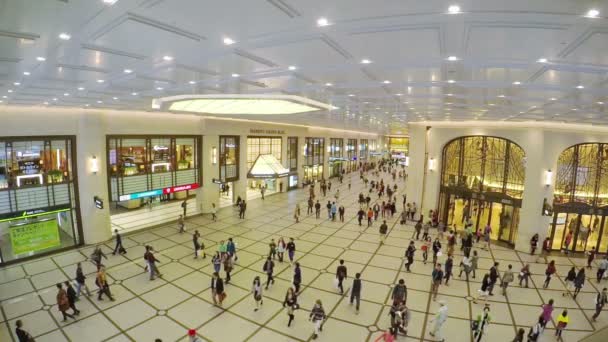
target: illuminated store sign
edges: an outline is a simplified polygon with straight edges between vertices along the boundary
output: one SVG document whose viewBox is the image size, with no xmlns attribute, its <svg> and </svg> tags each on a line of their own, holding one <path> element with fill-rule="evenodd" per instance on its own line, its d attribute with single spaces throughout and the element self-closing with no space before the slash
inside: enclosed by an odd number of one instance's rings
<svg viewBox="0 0 608 342">
<path fill-rule="evenodd" d="M 57 213 L 70 210 L 70 205 L 63 205 L 61 206 L 56 206 L 44 208 L 36 209 L 32 209 L 15 212 L 12 213 L 0 214 L 0 222 L 11 221 L 11 220 L 31 218 L 43 215 Z"/>
<path fill-rule="evenodd" d="M 199 187 L 199 183 L 191 183 L 193 184 L 182 185 L 160 189 L 157 189 L 148 191 L 129 194 L 122 195 L 119 197 L 119 201 L 125 201 L 138 199 L 156 196 L 178 192 L 197 189 Z"/>
</svg>

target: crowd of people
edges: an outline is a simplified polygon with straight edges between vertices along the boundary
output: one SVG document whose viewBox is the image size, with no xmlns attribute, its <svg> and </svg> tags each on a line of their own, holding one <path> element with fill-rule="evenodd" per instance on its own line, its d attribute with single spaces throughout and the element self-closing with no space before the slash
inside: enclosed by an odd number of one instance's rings
<svg viewBox="0 0 608 342">
<path fill-rule="evenodd" d="M 399 229 L 409 223 L 414 227 L 409 243 L 404 247 L 403 266 L 406 273 L 414 271 L 417 250 L 422 250 L 422 262 L 427 265 L 428 255 L 432 255 L 432 268 L 429 287 L 432 299 L 439 306 L 430 322 L 429 334 L 433 340 L 444 341 L 443 327 L 449 318 L 447 301 L 440 294 L 440 286 L 447 286 L 454 275 L 454 266 L 459 267 L 458 278 L 467 282 L 481 271 L 482 281 L 473 302 L 484 300 L 480 310 L 471 321 L 471 333 L 474 341 L 479 342 L 487 336 L 492 322 L 490 297 L 494 296 L 495 286 L 499 286 L 501 295 L 506 297 L 516 289 L 509 290 L 517 278 L 520 287 L 528 287 L 531 274 L 529 262 L 517 271 L 513 264 L 502 265 L 497 261 L 487 270 L 479 270 L 479 250 L 490 250 L 492 246 L 490 242 L 491 227 L 474 230 L 472 220 L 466 217 L 463 229 L 459 231 L 454 226 L 441 223 L 437 210 L 430 210 L 426 219 L 415 202 L 408 202 L 405 194 L 397 196 L 399 188 L 403 188 L 407 175 L 404 168 L 392 161 L 383 160 L 377 163 L 360 163 L 358 174 L 365 189 L 358 194 L 359 209 L 354 215 L 362 231 L 371 230 L 378 223 L 379 246 L 385 244 L 390 232 L 388 221 L 397 216 L 393 229 Z M 272 291 L 277 264 L 289 263 L 292 284 L 287 290 L 282 304 L 287 315 L 287 328 L 294 324 L 302 288 L 303 273 L 296 255 L 297 248 L 295 238 L 278 236 L 268 240 L 268 253 L 260 263 L 260 270 L 267 277 L 253 276 L 250 289 L 255 312 L 263 309 L 265 292 Z M 231 274 L 238 265 L 236 236 L 219 242 L 213 252 L 206 248 L 197 229 L 192 234 L 194 259 L 205 259 L 209 252 L 213 272 L 210 284 L 212 302 L 222 309 L 231 283 Z M 341 202 L 341 191 L 351 191 L 351 180 L 347 178 L 348 190 L 343 189 L 344 172 L 332 194 L 332 182 L 323 180 L 308 185 L 308 192 L 306 217 L 321 220 L 322 205 L 326 208 L 328 220 L 346 222 L 346 208 Z M 392 341 L 400 336 L 406 336 L 412 323 L 412 314 L 407 304 L 408 292 L 405 277 L 392 286 L 388 328 L 377 337 L 376 341 Z M 73 286 L 69 281 L 57 284 L 57 306 L 64 322 L 80 315 L 76 303 L 81 295 L 92 296 L 81 263 L 78 262 Z M 570 319 L 566 308 L 554 316 L 555 300 L 551 299 L 539 309 L 538 319 L 530 323 L 530 330 L 519 329 L 512 341 L 537 341 L 549 322 L 556 321 L 555 337 L 560 338 Z M 349 305 L 354 305 L 354 313 L 358 315 L 364 286 L 361 273 L 355 273 L 349 288 L 344 286 L 349 279 L 348 264 L 341 258 L 335 270 L 334 291 L 338 296 L 346 296 Z M 102 301 L 104 296 L 111 301 L 115 300 L 110 290 L 103 261 L 109 259 L 98 245 L 90 255 L 90 260 L 96 267 L 95 280 L 98 301 Z M 563 295 L 576 300 L 586 281 L 586 269 L 592 268 L 596 253 L 588 253 L 587 267 L 572 267 L 565 276 L 566 289 Z M 312 325 L 312 338 L 317 339 L 329 314 L 319 298 L 313 304 L 308 316 Z M 157 266 L 160 261 L 152 245 L 145 245 L 144 268 L 151 282 L 162 276 Z M 555 261 L 551 259 L 550 247 L 548 237 L 542 245 L 539 259 L 547 264 L 543 288 L 548 288 L 557 271 Z M 608 302 L 607 288 L 595 295 L 595 313 L 592 318 L 595 322 Z M 599 262 L 596 277 L 598 283 L 607 275 L 608 261 L 607 256 Z M 16 333 L 20 341 L 32 341 L 21 320 L 16 322 Z M 116 229 L 114 255 L 127 253 L 120 234 Z M 239 197 L 236 204 L 240 220 L 245 218 L 246 202 Z M 184 222 L 186 207 L 177 222 L 180 233 L 188 232 Z M 534 255 L 539 243 L 538 233 L 530 240 L 530 253 Z M 294 222 L 299 223 L 302 216 L 299 202 L 294 207 Z M 197 341 L 196 331 L 192 329 L 187 332 L 191 341 Z M 213 204 L 212 221 L 217 220 L 215 204 Z M 454 253 L 460 241 L 461 258 Z M 393 184 L 384 183 L 385 176 Z"/>
</svg>

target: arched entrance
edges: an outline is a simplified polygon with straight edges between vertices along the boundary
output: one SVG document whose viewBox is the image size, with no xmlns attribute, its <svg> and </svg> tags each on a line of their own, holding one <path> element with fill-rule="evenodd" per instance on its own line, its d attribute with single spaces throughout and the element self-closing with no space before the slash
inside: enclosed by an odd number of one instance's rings
<svg viewBox="0 0 608 342">
<path fill-rule="evenodd" d="M 491 238 L 513 244 L 516 239 L 522 198 L 524 186 L 525 168 L 525 155 L 523 150 L 516 144 L 506 139 L 487 136 L 466 136 L 457 138 L 447 143 L 443 150 L 439 210 L 440 218 L 450 227 L 456 230 L 463 230 L 468 218 L 472 222 L 474 230 L 482 229 L 488 224 L 492 229 Z"/>
<path fill-rule="evenodd" d="M 572 240 L 567 250 L 581 252 L 591 250 L 594 246 L 600 253 L 607 253 L 608 243 L 608 144 L 598 143 L 584 143 L 569 147 L 560 154 L 557 164 L 556 177 L 553 206 L 553 219 L 549 229 L 553 249 L 557 250 L 565 247 L 564 243 L 568 232 L 572 232 Z"/>
</svg>

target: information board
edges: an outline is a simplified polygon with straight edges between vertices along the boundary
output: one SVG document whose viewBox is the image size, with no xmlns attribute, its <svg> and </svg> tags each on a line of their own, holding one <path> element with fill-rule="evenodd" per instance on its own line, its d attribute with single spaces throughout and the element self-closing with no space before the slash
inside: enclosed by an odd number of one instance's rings
<svg viewBox="0 0 608 342">
<path fill-rule="evenodd" d="M 13 250 L 13 254 L 17 255 L 25 253 L 38 251 L 50 248 L 60 246 L 61 243 L 59 233 L 59 229 L 56 218 L 51 220 L 48 220 L 20 225 L 10 227 L 10 233 L 11 245 Z"/>
</svg>

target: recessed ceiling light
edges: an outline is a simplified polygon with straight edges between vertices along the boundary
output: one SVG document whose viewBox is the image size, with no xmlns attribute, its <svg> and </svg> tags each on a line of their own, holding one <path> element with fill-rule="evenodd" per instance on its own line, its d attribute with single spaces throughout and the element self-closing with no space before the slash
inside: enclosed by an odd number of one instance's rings
<svg viewBox="0 0 608 342">
<path fill-rule="evenodd" d="M 51 100 L 55 101 L 58 101 L 58 98 L 54 98 Z"/>
<path fill-rule="evenodd" d="M 499 98 L 505 98 L 505 95 L 501 94 L 502 95 L 498 95 Z"/>
<path fill-rule="evenodd" d="M 394 95 L 398 96 L 403 96 L 403 94 L 401 93 L 398 93 Z"/>
<path fill-rule="evenodd" d="M 545 58 L 541 58 L 536 61 L 539 63 L 546 63 L 549 61 Z"/>
<path fill-rule="evenodd" d="M 452 5 L 448 7 L 448 13 L 451 14 L 456 14 L 461 13 L 461 9 L 460 6 L 456 5 Z"/>
<path fill-rule="evenodd" d="M 229 37 L 224 37 L 223 40 L 224 45 L 230 45 L 235 44 L 235 41 Z"/>
<path fill-rule="evenodd" d="M 165 55 L 164 57 L 163 55 L 163 60 L 168 61 L 172 61 L 173 59 L 173 57 L 171 56 Z"/>
<path fill-rule="evenodd" d="M 156 90 L 161 91 L 165 89 L 162 87 L 156 87 Z"/>
<path fill-rule="evenodd" d="M 453 94 L 452 93 L 448 93 L 448 94 L 445 95 L 447 96 L 453 96 Z"/>
<path fill-rule="evenodd" d="M 601 101 L 599 101 L 595 103 L 598 103 L 596 104 L 602 105 L 605 103 Z"/>
<path fill-rule="evenodd" d="M 85 104 L 85 107 L 89 107 L 91 105 L 89 104 Z"/>
<path fill-rule="evenodd" d="M 47 101 L 43 102 L 44 105 L 49 105 L 49 102 L 45 102 Z"/>
<path fill-rule="evenodd" d="M 384 79 L 383 84 L 389 84 L 392 82 L 389 80 L 385 80 Z"/>
<path fill-rule="evenodd" d="M 236 78 L 240 76 L 238 73 L 233 73 L 231 76 L 234 78 Z"/>
<path fill-rule="evenodd" d="M 330 87 L 334 85 L 331 83 L 325 83 L 325 86 Z"/>
<path fill-rule="evenodd" d="M 62 40 L 66 40 L 66 41 L 71 39 L 71 35 L 70 35 L 66 33 L 60 33 L 58 37 Z"/>
<path fill-rule="evenodd" d="M 521 82 L 517 81 L 513 82 L 513 85 L 521 85 Z"/>
<path fill-rule="evenodd" d="M 83 87 L 78 87 L 78 90 L 81 91 L 85 90 L 85 88 Z"/>
<path fill-rule="evenodd" d="M 132 96 L 136 96 L 139 94 L 136 92 L 131 93 Z"/>
<path fill-rule="evenodd" d="M 118 100 L 118 97 L 113 97 L 113 100 Z"/>
<path fill-rule="evenodd" d="M 576 108 L 572 108 L 572 111 L 578 111 L 578 109 Z"/>
<path fill-rule="evenodd" d="M 102 104 L 103 102 L 104 101 L 99 101 L 101 100 L 97 101 L 98 104 Z"/>
<path fill-rule="evenodd" d="M 108 5 L 112 5 L 115 4 L 118 0 L 103 0 L 103 4 L 104 3 Z"/>
<path fill-rule="evenodd" d="M 22 84 L 19 82 L 14 82 L 13 84 L 16 86 L 20 86 Z"/>
<path fill-rule="evenodd" d="M 451 83 L 455 83 L 455 81 L 453 80 L 449 80 L 446 82 Z"/>
<path fill-rule="evenodd" d="M 8 89 L 7 92 L 9 93 L 13 93 L 13 90 L 12 89 Z"/>
<path fill-rule="evenodd" d="M 42 62 L 46 61 L 46 58 L 44 57 L 38 56 L 40 57 L 36 57 L 36 60 L 40 62 Z"/>
<path fill-rule="evenodd" d="M 133 70 L 129 69 L 124 69 L 123 72 L 127 74 L 129 74 L 133 72 Z"/>
<path fill-rule="evenodd" d="M 490 106 L 495 106 L 495 104 L 491 103 L 487 104 Z"/>
<path fill-rule="evenodd" d="M 368 64 L 372 63 L 371 60 L 367 59 L 362 59 L 360 63 L 363 64 Z"/>
<path fill-rule="evenodd" d="M 296 66 L 290 66 L 289 65 L 288 70 L 292 70 L 291 71 L 298 69 L 297 68 Z"/>
<path fill-rule="evenodd" d="M 348 94 L 349 97 L 353 97 L 356 95 L 352 94 Z"/>
<path fill-rule="evenodd" d="M 64 93 L 63 96 L 68 96 L 71 94 L 67 93 Z"/>
<path fill-rule="evenodd" d="M 329 25 L 329 21 L 326 18 L 322 17 L 318 19 L 317 20 L 317 26 L 320 27 L 328 26 Z"/>
<path fill-rule="evenodd" d="M 99 83 L 103 83 L 106 81 L 102 79 L 99 79 L 95 82 Z"/>
<path fill-rule="evenodd" d="M 193 85 L 196 84 L 196 81 L 192 80 L 193 81 L 189 81 L 189 84 Z"/>
<path fill-rule="evenodd" d="M 582 89 L 586 88 L 582 85 L 579 85 L 575 87 L 578 89 Z"/>
<path fill-rule="evenodd" d="M 595 9 L 590 9 L 586 14 L 585 16 L 588 18 L 596 18 L 598 17 L 600 13 L 599 10 Z"/>
<path fill-rule="evenodd" d="M 28 76 L 32 74 L 31 73 L 27 71 L 24 71 L 23 74 L 24 76 Z"/>
<path fill-rule="evenodd" d="M 551 100 L 549 101 L 555 101 L 558 99 L 554 97 L 553 97 L 549 99 Z"/>
<path fill-rule="evenodd" d="M 446 59 L 449 61 L 457 61 L 458 59 L 458 57 L 454 56 L 450 56 Z"/>
</svg>

